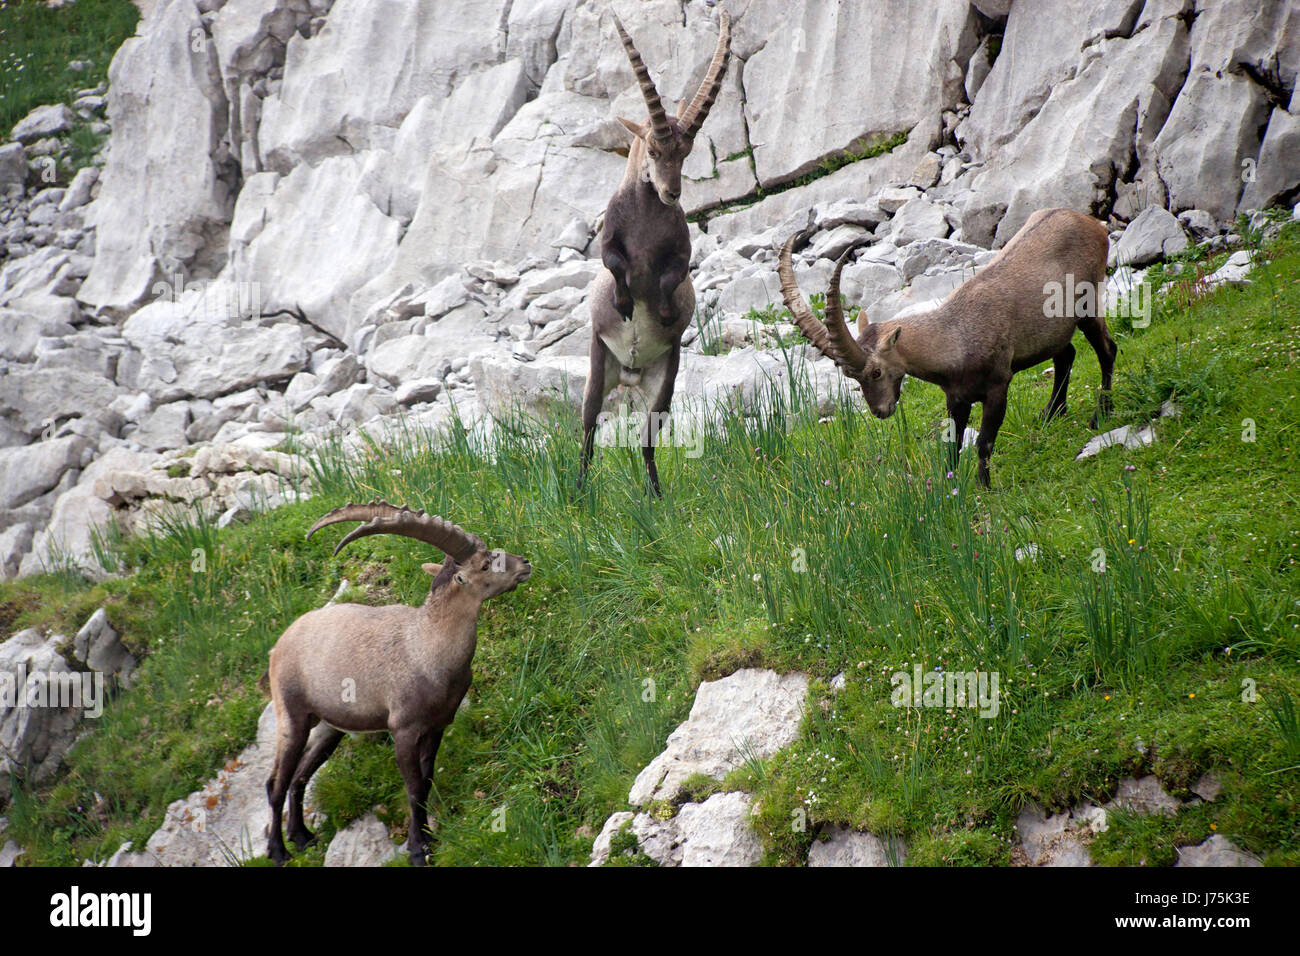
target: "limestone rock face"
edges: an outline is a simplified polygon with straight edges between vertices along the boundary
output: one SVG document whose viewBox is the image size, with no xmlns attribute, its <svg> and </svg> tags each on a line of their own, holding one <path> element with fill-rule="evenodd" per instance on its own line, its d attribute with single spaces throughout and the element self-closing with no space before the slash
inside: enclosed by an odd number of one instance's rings
<svg viewBox="0 0 1300 956">
<path fill-rule="evenodd" d="M 36 784 L 48 779 L 61 767 L 63 757 L 73 742 L 77 728 L 85 713 L 81 692 L 84 686 L 80 676 L 55 649 L 62 640 L 58 635 L 45 639 L 35 630 L 27 629 L 0 643 L 0 687 L 6 688 L 6 700 L 0 698 L 0 795 L 8 795 L 10 774 L 21 774 Z M 60 696 L 65 688 L 76 689 L 76 707 L 71 697 Z M 52 706 L 65 701 L 68 706 Z"/>
<path fill-rule="evenodd" d="M 956 105 L 963 92 L 965 65 L 977 44 L 969 4 L 963 0 L 936 0 L 922 19 L 906 3 L 830 4 L 809 0 L 779 5 L 751 5 L 760 23 L 745 18 L 744 29 L 774 27 L 763 47 L 744 62 L 745 105 L 759 183 L 766 187 L 806 172 L 825 155 L 854 147 L 859 141 L 911 130 L 922 117 Z M 897 69 L 899 62 L 912 65 L 906 70 Z"/>
<path fill-rule="evenodd" d="M 879 867 L 903 865 L 907 853 L 899 840 L 883 840 L 874 834 L 859 832 L 832 826 L 823 831 L 823 835 L 830 835 L 828 840 L 815 840 L 809 851 L 808 867 Z"/>
<path fill-rule="evenodd" d="M 15 508 L 52 489 L 69 469 L 80 467 L 83 452 L 87 449 L 87 442 L 80 436 L 72 435 L 16 448 L 0 449 L 0 508 Z"/>
<path fill-rule="evenodd" d="M 768 670 L 743 669 L 725 678 L 700 684 L 689 718 L 669 736 L 666 749 L 639 774 L 629 794 L 629 803 L 640 806 L 652 800 L 671 799 L 683 781 L 694 774 L 703 774 L 718 779 L 745 762 L 741 748 L 750 748 L 758 757 L 766 757 L 792 742 L 798 734 L 808 684 L 806 676 L 799 674 L 780 675 Z"/>
<path fill-rule="evenodd" d="M 1093 835 L 1106 829 L 1106 811 L 1088 804 L 1084 804 L 1074 810 L 1050 815 L 1035 806 L 1028 807 L 1020 813 L 1016 825 L 1020 840 L 1019 852 L 1023 854 L 1023 864 L 1031 866 L 1064 867 L 1087 867 L 1093 865 L 1088 847 Z"/>
<path fill-rule="evenodd" d="M 370 867 L 381 866 L 398 855 L 397 847 L 393 844 L 386 826 L 372 813 L 355 820 L 333 838 L 326 852 L 324 863 L 325 867 Z"/>
<path fill-rule="evenodd" d="M 85 623 L 74 639 L 75 657 L 91 669 L 119 679 L 128 685 L 138 662 L 121 642 L 119 633 L 109 623 L 105 609 L 100 607 Z"/>
<path fill-rule="evenodd" d="M 196 5 L 189 0 L 160 4 L 153 15 L 141 21 L 138 35 L 126 41 L 114 58 L 110 72 L 108 113 L 115 137 L 92 218 L 98 229 L 95 262 L 78 293 L 82 301 L 96 307 L 127 310 L 143 301 L 156 279 L 181 271 L 188 277 L 213 275 L 225 261 L 225 240 L 238 177 L 226 140 L 229 107 L 221 81 L 215 46 Z"/>
<path fill-rule="evenodd" d="M 962 218 L 963 239 L 980 244 L 1005 244 L 1035 210 L 1056 204 L 1084 211 L 1103 208 L 1117 180 L 1136 173 L 1135 142 L 1144 151 L 1161 129 L 1186 70 L 1189 42 L 1187 27 L 1175 14 L 1157 19 L 1130 34 L 1124 30 L 1132 4 L 1104 3 L 1096 21 L 1082 11 L 1095 5 L 1080 2 L 1077 17 L 1063 16 L 1058 8 L 1041 2 L 1013 6 L 1002 51 L 957 137 L 987 166 L 974 177 Z M 1080 49 L 1076 23 L 1094 22 L 1093 34 Z"/>
<path fill-rule="evenodd" d="M 21 142 L 31 142 L 63 132 L 70 128 L 75 120 L 71 110 L 65 104 L 54 104 L 38 107 L 33 110 L 13 127 L 9 134 L 10 139 Z"/>
<path fill-rule="evenodd" d="M 1179 220 L 1162 207 L 1151 206 L 1141 212 L 1126 228 L 1123 235 L 1112 251 L 1112 263 L 1136 267 L 1147 265 L 1155 261 L 1182 251 L 1189 244 Z"/>
<path fill-rule="evenodd" d="M 740 867 L 757 865 L 762 859 L 762 843 L 750 826 L 754 801 L 743 792 L 716 793 L 700 803 L 684 803 L 674 816 L 663 821 L 645 813 L 622 812 L 611 815 L 594 842 L 591 866 L 601 866 L 609 859 L 611 838 L 626 827 L 631 829 L 642 852 L 660 866 L 712 867 Z"/>
<path fill-rule="evenodd" d="M 140 309 L 122 326 L 123 337 L 144 357 L 133 375 L 122 372 L 123 383 L 132 389 L 148 393 L 155 401 L 168 402 L 187 397 L 214 398 L 269 380 L 285 380 L 304 367 L 308 357 L 301 324 L 288 321 L 267 325 L 241 316 L 237 301 L 223 297 L 221 287 L 212 287 L 201 292 L 185 293 L 179 301 L 161 300 Z"/>
<path fill-rule="evenodd" d="M 1264 865 L 1257 857 L 1240 849 L 1228 838 L 1216 833 L 1197 846 L 1179 847 L 1176 867 L 1258 867 Z"/>
</svg>

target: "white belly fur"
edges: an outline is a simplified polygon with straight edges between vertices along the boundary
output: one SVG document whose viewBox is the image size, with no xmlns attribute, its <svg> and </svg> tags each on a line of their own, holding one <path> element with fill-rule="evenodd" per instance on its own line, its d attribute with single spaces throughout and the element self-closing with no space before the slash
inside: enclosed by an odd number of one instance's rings
<svg viewBox="0 0 1300 956">
<path fill-rule="evenodd" d="M 651 314 L 645 303 L 636 301 L 631 319 L 621 321 L 614 329 L 602 336 L 602 340 L 623 367 L 640 370 L 667 352 L 670 346 L 663 332 L 663 327 L 656 317 Z"/>
</svg>

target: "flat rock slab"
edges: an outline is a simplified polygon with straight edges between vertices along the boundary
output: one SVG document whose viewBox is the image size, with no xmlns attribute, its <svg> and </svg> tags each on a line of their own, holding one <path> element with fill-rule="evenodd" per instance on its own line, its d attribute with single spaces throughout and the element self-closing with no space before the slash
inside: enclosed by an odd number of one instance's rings
<svg viewBox="0 0 1300 956">
<path fill-rule="evenodd" d="M 374 814 L 370 813 L 354 821 L 336 835 L 330 843 L 324 861 L 325 867 L 371 867 L 382 866 L 398 855 L 397 847 L 393 844 L 388 829 Z"/>
<path fill-rule="evenodd" d="M 1059 867 L 1093 866 L 1088 845 L 1096 834 L 1105 832 L 1108 826 L 1108 813 L 1119 810 L 1144 815 L 1156 814 L 1174 815 L 1182 805 L 1180 800 L 1166 792 L 1155 775 L 1147 775 L 1141 778 L 1127 777 L 1121 779 L 1114 799 L 1100 807 L 1086 802 L 1066 812 L 1048 815 L 1037 806 L 1027 806 L 1019 815 L 1016 825 L 1020 843 L 1013 851 L 1013 865 Z"/>
<path fill-rule="evenodd" d="M 718 780 L 745 762 L 745 752 L 765 759 L 794 741 L 798 734 L 808 687 L 808 678 L 801 674 L 780 675 L 770 670 L 742 669 L 720 680 L 700 684 L 689 718 L 668 737 L 666 749 L 638 775 L 629 794 L 629 803 L 635 806 L 673 797 L 687 777 L 700 773 Z"/>
<path fill-rule="evenodd" d="M 1178 848 L 1178 859 L 1174 867 L 1259 867 L 1263 865 L 1257 857 L 1238 848 L 1228 838 L 1216 833 L 1200 844 Z"/>
<path fill-rule="evenodd" d="M 1133 449 L 1152 444 L 1156 439 L 1155 429 L 1149 425 L 1138 428 L 1126 425 L 1095 436 L 1087 442 L 1075 459 L 1077 461 L 1095 456 L 1105 449 L 1116 446 Z"/>
<path fill-rule="evenodd" d="M 906 858 L 906 850 L 901 841 L 893 838 L 886 840 L 868 832 L 855 831 L 835 826 L 824 828 L 822 834 L 830 839 L 815 841 L 810 849 L 808 860 L 808 867 L 878 867 L 901 866 Z"/>
<path fill-rule="evenodd" d="M 1106 809 L 1111 810 L 1119 809 L 1141 814 L 1155 814 L 1174 815 L 1182 805 L 1177 798 L 1167 793 L 1154 775 L 1148 775 L 1141 778 L 1125 777 L 1120 780 L 1118 791 L 1114 799 L 1106 805 Z"/>
</svg>

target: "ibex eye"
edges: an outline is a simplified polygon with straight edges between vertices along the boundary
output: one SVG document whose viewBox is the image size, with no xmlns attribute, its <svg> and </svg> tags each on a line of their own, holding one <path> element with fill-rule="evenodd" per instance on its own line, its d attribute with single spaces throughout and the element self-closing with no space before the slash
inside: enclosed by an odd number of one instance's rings
<svg viewBox="0 0 1300 956">
<path fill-rule="evenodd" d="M 879 379 L 882 374 L 882 370 L 879 368 L 874 368 L 871 373 L 871 377 L 874 379 Z"/>
</svg>

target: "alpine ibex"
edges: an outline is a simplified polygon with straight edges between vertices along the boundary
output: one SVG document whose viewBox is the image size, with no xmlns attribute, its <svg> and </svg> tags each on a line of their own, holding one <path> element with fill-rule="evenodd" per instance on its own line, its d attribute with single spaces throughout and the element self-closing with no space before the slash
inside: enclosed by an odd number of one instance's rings
<svg viewBox="0 0 1300 956">
<path fill-rule="evenodd" d="M 424 564 L 433 579 L 428 596 L 421 607 L 335 604 L 305 613 L 288 627 L 270 653 L 269 681 L 277 724 L 277 751 L 267 790 L 272 813 L 267 853 L 278 866 L 289 859 L 281 832 L 283 802 L 289 794 L 289 837 L 301 849 L 314 841 L 303 820 L 303 797 L 309 781 L 337 747 L 346 732 L 391 731 L 409 802 L 410 817 L 407 847 L 413 865 L 424 865 L 428 847 L 426 803 L 431 787 L 434 762 L 444 730 L 451 723 L 470 682 L 479 611 L 485 600 L 514 589 L 531 575 L 530 562 L 516 555 L 489 550 L 480 538 L 441 518 L 376 500 L 364 505 L 349 504 L 323 515 L 309 530 L 308 537 L 329 524 L 345 521 L 365 521 L 341 539 L 333 553 L 361 536 L 391 533 L 430 543 L 447 555 L 444 565 Z"/>
<path fill-rule="evenodd" d="M 1109 411 L 1113 367 L 1117 349 L 1108 332 L 1101 301 L 1106 279 L 1108 235 L 1104 225 L 1085 215 L 1062 208 L 1037 211 L 983 270 L 952 292 L 936 309 L 871 325 L 860 315 L 856 340 L 845 326 L 839 290 L 840 272 L 853 247 L 840 256 L 828 287 L 824 324 L 815 318 L 798 289 L 790 257 L 799 235 L 790 237 L 782 249 L 779 270 L 783 297 L 803 334 L 849 378 L 859 383 L 871 412 L 881 419 L 891 416 L 899 399 L 904 374 L 941 386 L 956 439 L 952 447 L 954 466 L 973 403 L 983 403 L 983 415 L 977 442 L 979 480 L 989 485 L 988 464 L 1006 409 L 1009 382 L 1015 373 L 1053 358 L 1055 379 L 1043 419 L 1064 412 L 1075 348 L 1070 342 L 1077 327 L 1098 356 L 1102 380 L 1099 411 Z"/>
<path fill-rule="evenodd" d="M 678 117 L 666 113 L 648 69 L 617 16 L 613 19 L 649 110 L 648 124 L 619 118 L 632 138 L 625 175 L 607 207 L 601 237 L 603 270 L 594 279 L 589 300 L 593 329 L 589 375 L 583 399 L 583 444 L 581 472 L 584 479 L 591 459 L 598 419 L 606 395 L 620 384 L 639 387 L 648 399 L 647 419 L 640 436 L 649 481 L 656 495 L 661 492 L 654 457 L 654 440 L 671 404 L 680 361 L 681 339 L 693 316 L 696 298 L 689 276 L 691 245 L 686 218 L 681 205 L 682 167 L 719 92 L 729 58 L 730 19 L 725 9 L 720 11 L 720 34 L 715 52 L 698 92 Z"/>
</svg>

